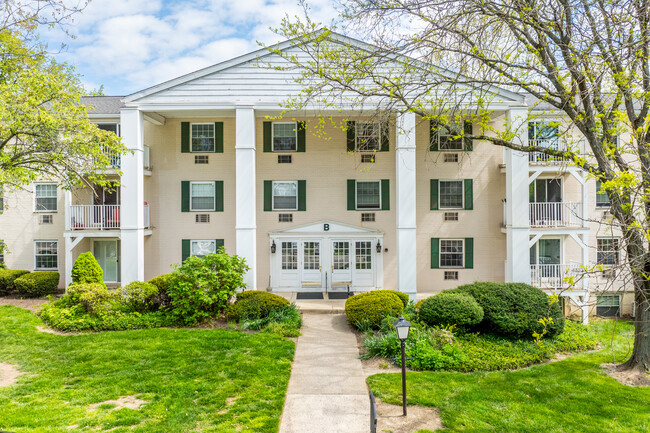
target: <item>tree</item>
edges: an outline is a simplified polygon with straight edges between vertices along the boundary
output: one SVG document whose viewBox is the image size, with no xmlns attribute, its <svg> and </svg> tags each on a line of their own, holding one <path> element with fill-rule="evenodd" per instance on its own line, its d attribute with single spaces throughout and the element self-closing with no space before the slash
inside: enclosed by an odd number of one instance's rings
<svg viewBox="0 0 650 433">
<path fill-rule="evenodd" d="M 345 32 L 357 34 L 372 44 L 348 43 L 344 37 L 330 38 L 330 32 L 310 20 L 307 6 L 305 18 L 285 19 L 278 33 L 296 40 L 302 53 L 273 51 L 285 57 L 305 90 L 286 101 L 289 109 L 313 105 L 333 107 L 343 104 L 367 107 L 374 105 L 383 113 L 415 113 L 426 119 L 436 119 L 442 122 L 467 118 L 480 122 L 482 132 L 470 137 L 523 152 L 540 152 L 565 159 L 588 172 L 599 181 L 610 200 L 613 219 L 621 233 L 631 279 L 634 285 L 636 310 L 634 351 L 626 366 L 650 369 L 650 193 L 649 111 L 650 107 L 650 1 L 646 0 L 505 0 L 454 0 L 441 2 L 426 0 L 343 0 L 340 23 Z M 493 85 L 524 94 L 535 104 L 563 114 L 568 123 L 560 127 L 570 144 L 565 150 L 519 143 L 516 132 L 531 119 L 499 129 L 491 128 L 487 121 L 491 112 L 489 105 L 496 98 Z M 586 141 L 587 152 L 583 152 L 576 143 L 574 130 Z M 617 143 L 617 136 L 631 136 L 629 143 Z"/>
<path fill-rule="evenodd" d="M 83 88 L 72 67 L 56 61 L 46 52 L 46 47 L 38 43 L 36 31 L 39 25 L 65 25 L 67 19 L 80 9 L 66 7 L 64 0 L 36 1 L 24 3 L 7 0 L 0 7 L 0 186 L 19 188 L 37 179 L 57 179 L 65 188 L 80 183 L 106 183 L 101 169 L 110 166 L 111 155 L 122 154 L 125 150 L 119 138 L 112 133 L 100 130 L 88 118 L 88 108 L 82 104 Z"/>
</svg>

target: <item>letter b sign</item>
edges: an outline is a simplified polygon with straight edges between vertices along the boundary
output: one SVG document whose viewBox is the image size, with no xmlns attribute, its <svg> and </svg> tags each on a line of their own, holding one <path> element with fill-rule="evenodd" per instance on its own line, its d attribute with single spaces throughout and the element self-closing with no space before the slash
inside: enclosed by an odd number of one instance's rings
<svg viewBox="0 0 650 433">
<path fill-rule="evenodd" d="M 326 223 L 323 227 L 324 231 L 329 231 L 330 229 L 330 225 Z"/>
</svg>

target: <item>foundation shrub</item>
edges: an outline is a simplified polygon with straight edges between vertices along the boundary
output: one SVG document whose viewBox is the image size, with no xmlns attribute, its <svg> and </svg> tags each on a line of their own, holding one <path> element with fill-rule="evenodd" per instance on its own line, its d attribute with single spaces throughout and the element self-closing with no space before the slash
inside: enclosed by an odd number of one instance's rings
<svg viewBox="0 0 650 433">
<path fill-rule="evenodd" d="M 54 271 L 37 271 L 39 272 L 28 273 L 19 277 L 14 280 L 14 284 L 20 295 L 34 298 L 54 294 L 58 286 L 60 276 L 58 272 Z"/>
<path fill-rule="evenodd" d="M 390 293 L 394 294 L 399 297 L 404 307 L 406 307 L 409 303 L 409 298 L 408 294 L 394 290 L 375 290 L 374 293 Z"/>
<path fill-rule="evenodd" d="M 117 292 L 120 302 L 126 306 L 129 310 L 140 312 L 150 311 L 155 309 L 154 298 L 159 294 L 159 290 L 157 286 L 147 282 L 141 282 L 135 281 L 119 288 Z"/>
<path fill-rule="evenodd" d="M 78 256 L 72 268 L 72 281 L 77 284 L 94 283 L 103 283 L 103 272 L 99 264 L 91 252 L 84 252 Z"/>
<path fill-rule="evenodd" d="M 245 330 L 258 330 L 263 332 L 272 333 L 284 337 L 296 337 L 300 335 L 300 329 L 302 325 L 302 321 L 300 313 L 293 304 L 280 307 L 271 311 L 264 317 L 253 319 L 242 319 L 240 323 L 241 328 Z"/>
<path fill-rule="evenodd" d="M 356 327 L 375 328 L 379 326 L 384 318 L 399 316 L 404 309 L 404 305 L 400 297 L 390 291 L 384 291 L 383 290 L 363 293 L 349 297 L 346 301 L 345 306 L 346 313 L 349 323 Z"/>
<path fill-rule="evenodd" d="M 226 315 L 227 320 L 239 322 L 243 319 L 261 319 L 267 317 L 272 313 L 281 310 L 290 305 L 288 300 L 280 296 L 264 291 L 246 291 L 241 293 L 237 294 L 237 299 L 235 303 L 229 306 Z"/>
<path fill-rule="evenodd" d="M 545 337 L 550 338 L 559 334 L 563 331 L 565 322 L 559 303 L 549 304 L 549 297 L 541 290 L 523 283 L 507 283 L 477 282 L 471 284 L 463 285 L 445 292 L 452 293 L 460 293 L 472 296 L 484 310 L 484 316 L 482 322 L 477 326 L 478 330 L 514 339 L 532 339 L 534 333 L 541 333 L 544 328 L 539 319 L 551 317 L 553 321 L 547 325 Z"/>
<path fill-rule="evenodd" d="M 91 283 L 89 284 L 83 284 L 73 285 L 68 288 L 68 292 L 72 291 L 73 295 L 69 295 L 79 303 L 87 313 L 98 315 L 107 313 L 112 309 L 115 298 L 115 295 L 108 290 L 105 285 L 96 283 Z"/>
<path fill-rule="evenodd" d="M 172 300 L 169 294 L 169 287 L 171 279 L 171 274 L 164 274 L 153 278 L 148 282 L 158 288 L 158 294 L 153 297 L 152 300 L 153 306 L 158 309 L 162 310 L 170 308 L 172 304 Z"/>
<path fill-rule="evenodd" d="M 444 291 L 424 300 L 419 309 L 418 318 L 430 326 L 446 326 L 454 325 L 461 328 L 469 328 L 478 324 L 483 320 L 484 314 L 483 310 L 474 298 L 469 295 L 458 293 L 449 293 Z"/>
<path fill-rule="evenodd" d="M 26 274 L 29 274 L 30 272 L 26 270 L 16 270 L 0 269 L 0 296 L 6 295 L 15 290 L 15 285 L 14 283 L 16 279 Z"/>
</svg>

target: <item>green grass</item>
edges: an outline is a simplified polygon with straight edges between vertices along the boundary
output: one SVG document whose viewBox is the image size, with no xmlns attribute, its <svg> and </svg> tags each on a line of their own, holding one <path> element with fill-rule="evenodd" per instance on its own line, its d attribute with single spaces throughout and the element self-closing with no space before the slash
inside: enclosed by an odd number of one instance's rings
<svg viewBox="0 0 650 433">
<path fill-rule="evenodd" d="M 0 306 L 0 361 L 14 364 L 24 373 L 13 386 L 0 388 L 0 429 L 12 432 L 86 432 L 95 431 L 165 433 L 180 432 L 275 432 L 278 428 L 294 352 L 294 342 L 269 334 L 249 334 L 237 331 L 188 329 L 154 329 L 60 336 L 38 332 L 36 326 L 43 324 L 33 313 L 14 307 Z M 130 395 L 150 402 L 138 410 L 116 409 L 110 404 L 101 405 L 92 412 L 87 406 Z"/>
<path fill-rule="evenodd" d="M 599 352 L 578 354 L 561 361 L 514 371 L 461 373 L 451 372 L 407 373 L 407 404 L 438 407 L 444 425 L 449 432 L 564 432 L 586 433 L 615 432 L 650 432 L 650 389 L 624 386 L 603 373 L 600 364 L 613 361 L 620 362 L 628 355 L 633 329 L 630 323 L 619 321 L 594 320 L 593 326 L 603 347 Z M 390 403 L 401 404 L 401 376 L 397 374 L 380 374 L 369 377 L 368 382 L 376 396 Z M 612 348 L 610 344 L 615 325 L 616 329 Z"/>
</svg>

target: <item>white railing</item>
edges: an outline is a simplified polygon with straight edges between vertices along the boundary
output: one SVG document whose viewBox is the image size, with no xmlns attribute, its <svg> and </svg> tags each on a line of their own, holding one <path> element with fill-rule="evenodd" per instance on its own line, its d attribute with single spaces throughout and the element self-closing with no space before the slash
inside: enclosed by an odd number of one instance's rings
<svg viewBox="0 0 650 433">
<path fill-rule="evenodd" d="M 564 158 L 550 155 L 540 152 L 529 152 L 529 163 L 534 164 L 560 164 L 564 163 Z M 528 145 L 553 149 L 558 150 L 566 150 L 566 144 L 557 139 L 528 139 Z"/>
<path fill-rule="evenodd" d="M 582 226 L 582 204 L 575 202 L 548 202 L 544 203 L 529 203 L 530 227 L 577 227 Z"/>
<path fill-rule="evenodd" d="M 538 288 L 555 290 L 562 289 L 569 289 L 569 284 L 568 277 L 574 277 L 574 282 L 577 282 L 579 276 L 582 272 L 579 264 L 539 264 L 537 265 L 530 265 L 531 279 L 531 285 Z"/>
<path fill-rule="evenodd" d="M 69 209 L 70 226 L 71 230 L 77 230 L 92 229 L 96 230 L 115 229 L 120 229 L 120 205 L 71 205 Z"/>
<path fill-rule="evenodd" d="M 143 208 L 144 214 L 144 228 L 150 228 L 150 212 L 149 205 L 145 203 Z"/>
</svg>

